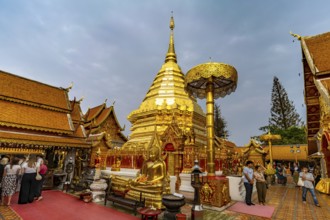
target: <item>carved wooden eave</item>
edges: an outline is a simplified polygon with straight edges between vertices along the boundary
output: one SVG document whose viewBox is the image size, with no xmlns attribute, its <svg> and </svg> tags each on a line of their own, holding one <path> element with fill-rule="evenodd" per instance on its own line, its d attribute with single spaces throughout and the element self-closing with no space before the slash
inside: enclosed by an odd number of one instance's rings
<svg viewBox="0 0 330 220">
<path fill-rule="evenodd" d="M 88 137 L 88 141 L 92 144 L 92 147 L 97 147 L 103 140 L 105 144 L 109 149 L 111 149 L 113 148 L 113 145 L 112 141 L 109 137 L 106 132 L 102 132 L 98 134 L 93 134 Z"/>
<path fill-rule="evenodd" d="M 311 55 L 305 40 L 306 37 L 302 37 L 301 42 L 302 54 L 303 58 L 304 80 L 305 93 L 304 91 L 306 107 L 307 119 L 307 133 L 308 137 L 313 138 L 320 128 L 320 106 L 319 99 L 320 95 L 315 81 L 315 77 L 318 71 L 318 70 Z M 316 140 L 312 140 L 312 142 L 314 141 Z"/>
</svg>

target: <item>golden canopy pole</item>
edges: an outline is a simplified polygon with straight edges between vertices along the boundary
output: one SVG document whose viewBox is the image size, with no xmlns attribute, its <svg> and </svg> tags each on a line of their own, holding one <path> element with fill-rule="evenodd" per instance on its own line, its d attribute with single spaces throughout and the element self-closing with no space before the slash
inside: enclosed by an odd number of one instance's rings
<svg viewBox="0 0 330 220">
<path fill-rule="evenodd" d="M 270 163 L 273 164 L 273 160 L 272 147 L 271 139 L 268 140 L 269 149 L 270 159 Z"/>
<path fill-rule="evenodd" d="M 192 95 L 201 99 L 206 98 L 206 119 L 207 141 L 207 168 L 208 176 L 215 176 L 215 165 L 214 158 L 215 160 L 214 133 L 214 99 L 228 95 L 236 90 L 237 82 L 237 73 L 236 69 L 232 66 L 227 64 L 222 63 L 208 62 L 209 63 L 200 64 L 194 67 L 188 71 L 185 80 L 185 84 L 187 91 L 191 93 Z"/>
<path fill-rule="evenodd" d="M 270 164 L 274 165 L 273 164 L 273 160 L 272 149 L 272 141 L 275 140 L 281 140 L 281 135 L 279 135 L 271 134 L 269 130 L 268 134 L 265 134 L 260 136 L 260 140 L 267 141 L 268 141 L 269 149 Z"/>
<path fill-rule="evenodd" d="M 215 175 L 215 165 L 214 161 L 215 157 L 214 140 L 214 91 L 214 87 L 212 78 L 211 76 L 208 80 L 206 87 L 206 112 L 207 110 L 206 117 L 207 138 L 207 148 L 208 146 L 207 153 L 207 159 L 208 157 L 207 164 L 207 170 L 210 176 L 211 175 Z"/>
</svg>

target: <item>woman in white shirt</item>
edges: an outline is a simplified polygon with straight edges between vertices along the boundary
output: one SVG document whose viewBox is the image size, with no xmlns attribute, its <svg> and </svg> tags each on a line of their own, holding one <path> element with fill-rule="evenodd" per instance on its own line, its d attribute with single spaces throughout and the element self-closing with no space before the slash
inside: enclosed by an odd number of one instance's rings
<svg viewBox="0 0 330 220">
<path fill-rule="evenodd" d="M 29 158 L 28 162 L 22 165 L 23 173 L 20 190 L 18 204 L 21 204 L 32 203 L 34 199 L 36 186 L 36 177 L 37 169 L 36 162 L 36 158 L 34 155 Z"/>
<path fill-rule="evenodd" d="M 264 177 L 264 171 L 267 169 L 261 165 L 256 165 L 255 168 L 254 177 L 256 181 L 256 185 L 258 197 L 259 204 L 265 205 L 266 199 L 267 185 L 266 181 Z"/>
<path fill-rule="evenodd" d="M 18 173 L 19 173 L 21 168 L 18 164 L 19 161 L 18 158 L 13 158 L 11 161 L 11 163 L 6 165 L 4 169 L 4 171 L 2 183 L 2 205 L 4 205 L 5 199 L 6 197 L 7 199 L 7 203 L 5 204 L 9 206 L 11 203 L 11 199 L 16 190 L 16 184 Z"/>
</svg>

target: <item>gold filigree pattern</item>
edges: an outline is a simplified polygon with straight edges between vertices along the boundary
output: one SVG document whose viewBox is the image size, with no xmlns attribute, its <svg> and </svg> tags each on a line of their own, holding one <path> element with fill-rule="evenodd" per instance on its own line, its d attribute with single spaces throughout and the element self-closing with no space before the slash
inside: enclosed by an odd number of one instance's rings
<svg viewBox="0 0 330 220">
<path fill-rule="evenodd" d="M 188 91 L 193 95 L 198 98 L 202 99 L 206 97 L 206 86 L 209 78 L 213 78 L 214 90 L 214 97 L 215 99 L 226 96 L 235 91 L 237 86 L 237 82 L 238 78 L 236 69 L 232 66 L 224 63 L 209 62 L 209 63 L 200 64 L 194 67 L 186 73 L 185 81 L 185 85 Z"/>
</svg>

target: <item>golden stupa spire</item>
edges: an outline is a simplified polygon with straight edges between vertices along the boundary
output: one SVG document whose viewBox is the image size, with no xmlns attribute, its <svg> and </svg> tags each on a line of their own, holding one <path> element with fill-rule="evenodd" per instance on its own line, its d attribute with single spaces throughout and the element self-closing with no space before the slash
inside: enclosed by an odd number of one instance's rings
<svg viewBox="0 0 330 220">
<path fill-rule="evenodd" d="M 175 52 L 174 43 L 174 36 L 173 31 L 175 26 L 174 22 L 173 13 L 172 11 L 172 15 L 170 21 L 170 26 L 169 26 L 171 30 L 170 37 L 170 39 L 168 51 L 166 55 L 165 63 L 170 61 L 174 61 L 176 63 L 177 61 Z"/>
</svg>

